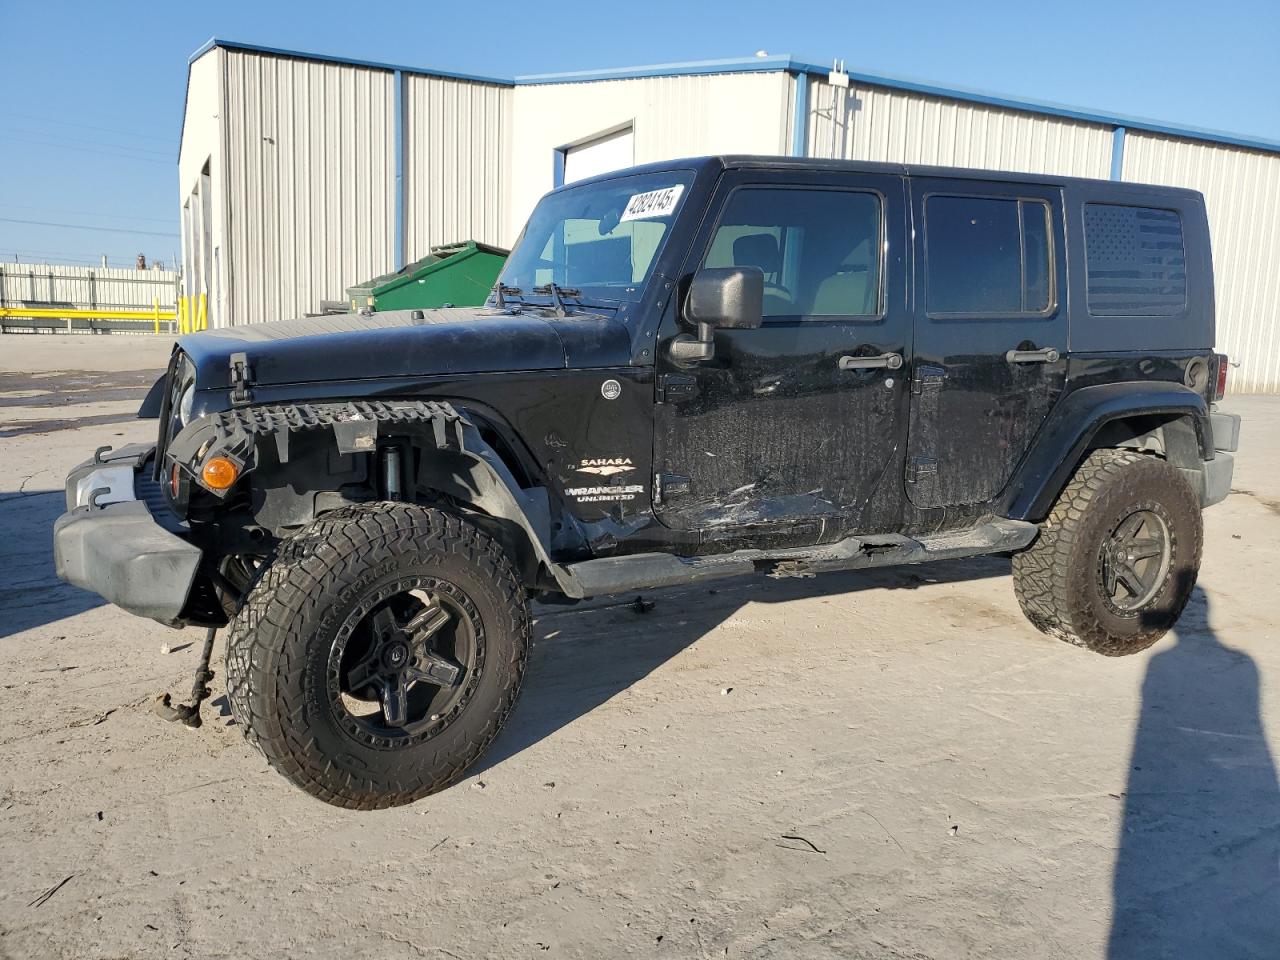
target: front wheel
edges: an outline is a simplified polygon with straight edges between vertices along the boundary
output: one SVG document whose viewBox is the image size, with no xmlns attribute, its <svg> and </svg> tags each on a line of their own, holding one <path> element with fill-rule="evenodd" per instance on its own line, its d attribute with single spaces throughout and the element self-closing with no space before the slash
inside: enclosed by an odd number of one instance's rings
<svg viewBox="0 0 1280 960">
<path fill-rule="evenodd" d="M 1192 487 L 1175 467 L 1156 457 L 1127 450 L 1096 450 L 1084 461 L 1059 497 L 1033 545 L 1013 558 L 1015 592 L 1025 615 L 1042 632 L 1108 656 L 1122 656 L 1146 649 L 1175 624 L 1191 595 L 1199 569 L 1202 540 L 1201 507 Z"/>
<path fill-rule="evenodd" d="M 496 737 L 518 696 L 529 648 L 529 624 L 524 592 L 500 546 L 472 524 L 439 511 L 400 504 L 377 504 L 328 514 L 285 543 L 267 573 L 259 578 L 229 630 L 227 658 L 228 697 L 234 718 L 274 768 L 304 790 L 329 803 L 353 809 L 374 809 L 409 803 L 453 783 Z"/>
</svg>

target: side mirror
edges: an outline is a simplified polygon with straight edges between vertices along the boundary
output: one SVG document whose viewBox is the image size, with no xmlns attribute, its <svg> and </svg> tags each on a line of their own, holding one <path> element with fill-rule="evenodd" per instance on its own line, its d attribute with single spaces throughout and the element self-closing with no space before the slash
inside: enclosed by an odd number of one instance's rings
<svg viewBox="0 0 1280 960">
<path fill-rule="evenodd" d="M 719 329 L 756 329 L 762 324 L 764 276 L 760 267 L 726 267 L 704 268 L 694 275 L 688 294 L 685 309 L 685 318 L 697 326 L 697 335 L 681 334 L 672 341 L 669 351 L 676 361 L 695 362 L 709 360 L 714 354 L 714 330 Z"/>
</svg>

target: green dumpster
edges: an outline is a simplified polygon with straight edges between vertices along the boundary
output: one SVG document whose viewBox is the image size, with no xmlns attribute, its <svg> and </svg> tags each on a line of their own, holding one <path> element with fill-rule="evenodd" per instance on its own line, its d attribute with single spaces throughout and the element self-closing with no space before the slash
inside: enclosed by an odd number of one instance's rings
<svg viewBox="0 0 1280 960">
<path fill-rule="evenodd" d="M 347 298 L 353 311 L 406 309 L 450 306 L 474 306 L 483 304 L 498 277 L 509 251 L 474 241 L 435 246 L 427 256 L 393 273 L 378 277 L 347 289 Z"/>
</svg>

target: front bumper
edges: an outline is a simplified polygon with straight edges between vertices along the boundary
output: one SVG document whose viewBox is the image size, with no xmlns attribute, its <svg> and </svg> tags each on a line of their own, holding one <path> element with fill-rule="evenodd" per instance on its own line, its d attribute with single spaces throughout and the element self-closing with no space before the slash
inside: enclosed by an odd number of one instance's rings
<svg viewBox="0 0 1280 960">
<path fill-rule="evenodd" d="M 148 500 L 159 510 L 164 503 L 154 496 L 155 488 L 148 476 L 154 445 L 131 445 L 75 467 L 66 479 L 67 512 L 60 516 L 54 526 L 55 571 L 62 580 L 95 593 L 128 612 L 174 625 L 187 601 L 201 558 L 201 551 L 174 532 L 182 527 L 167 516 L 165 525 L 158 521 Z"/>
</svg>

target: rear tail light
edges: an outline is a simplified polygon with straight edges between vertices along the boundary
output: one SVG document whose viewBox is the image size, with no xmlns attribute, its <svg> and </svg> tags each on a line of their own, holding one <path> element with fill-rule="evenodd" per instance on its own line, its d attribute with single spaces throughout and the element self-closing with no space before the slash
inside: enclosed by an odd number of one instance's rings
<svg viewBox="0 0 1280 960">
<path fill-rule="evenodd" d="M 1230 365 L 1228 356 L 1224 354 L 1216 354 L 1217 366 L 1217 375 L 1214 396 L 1215 401 L 1222 400 L 1225 395 L 1227 386 L 1228 374 Z"/>
</svg>

